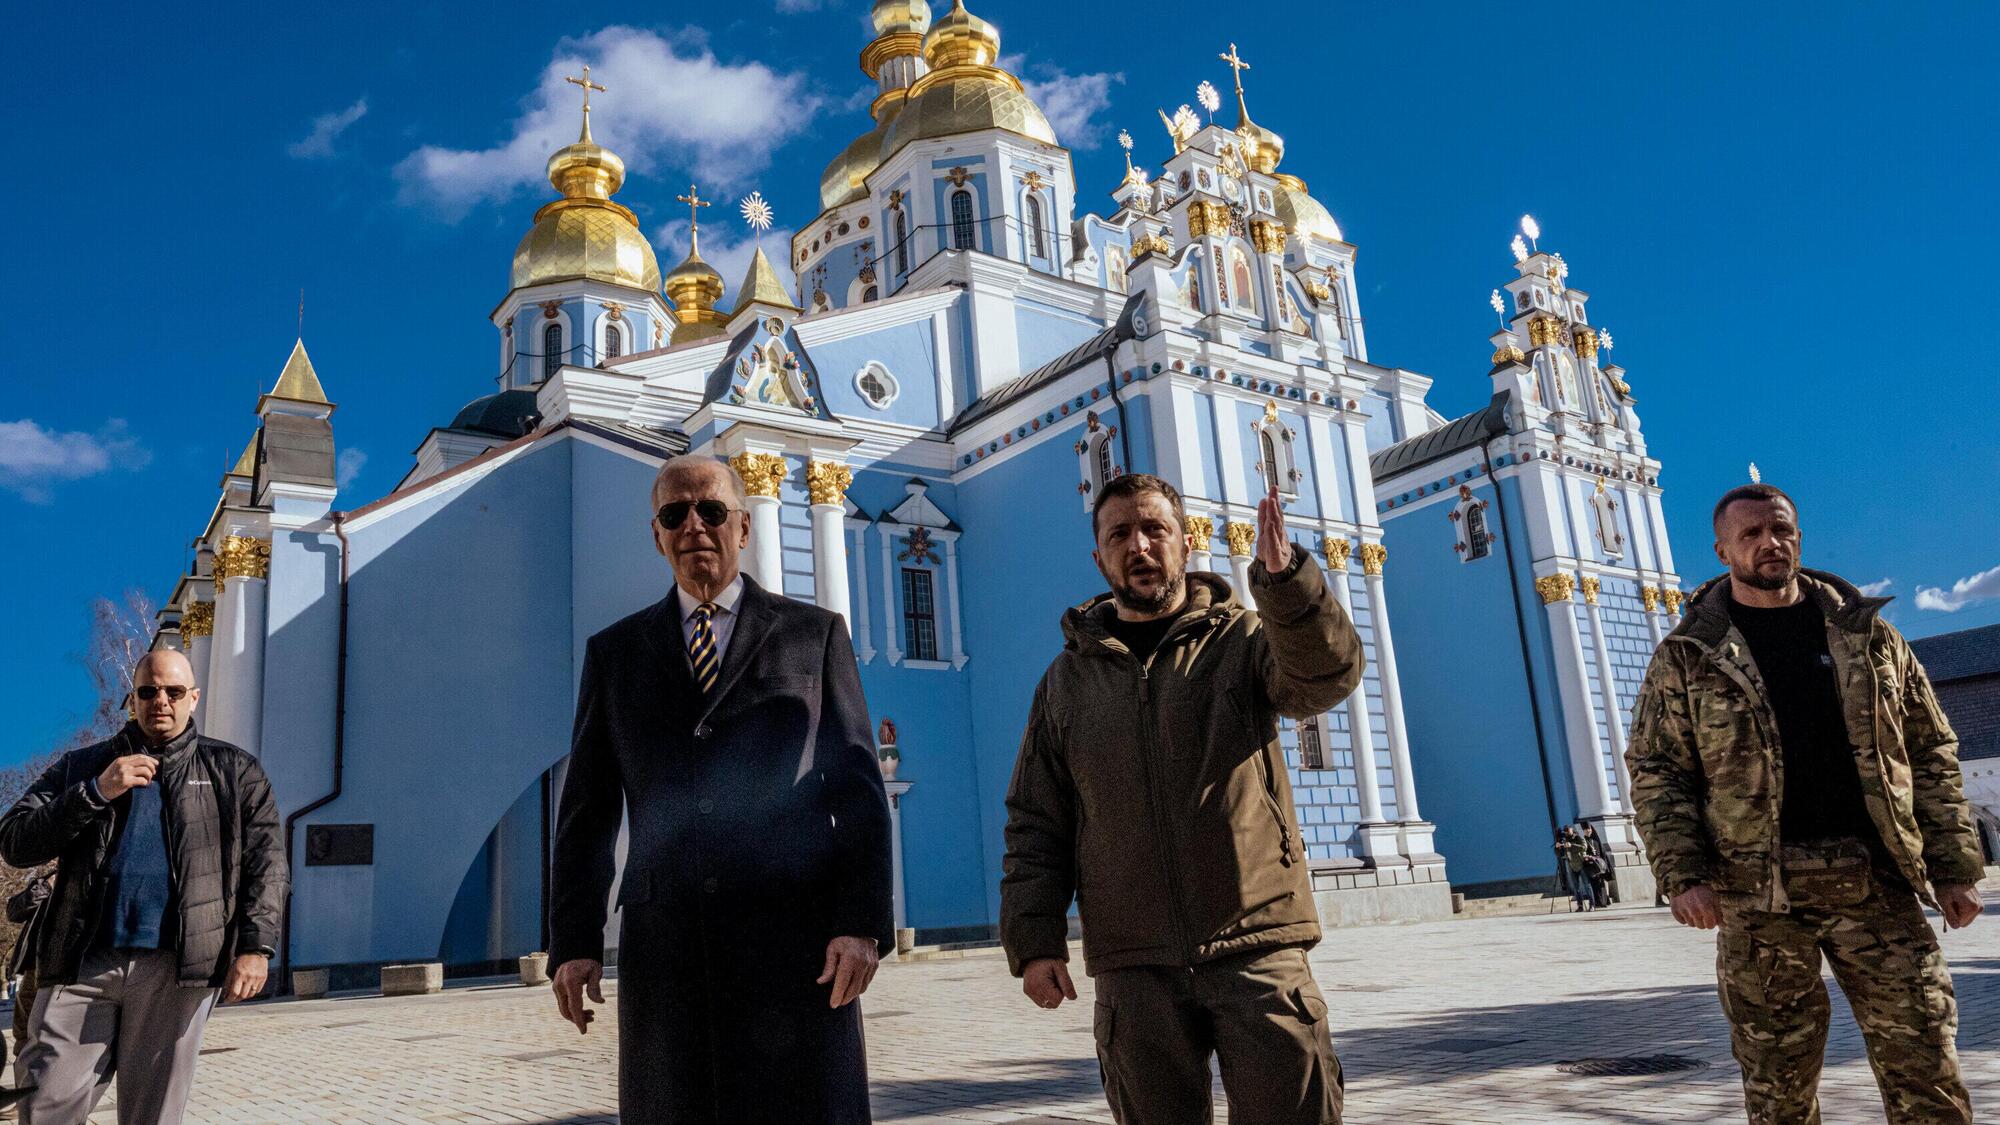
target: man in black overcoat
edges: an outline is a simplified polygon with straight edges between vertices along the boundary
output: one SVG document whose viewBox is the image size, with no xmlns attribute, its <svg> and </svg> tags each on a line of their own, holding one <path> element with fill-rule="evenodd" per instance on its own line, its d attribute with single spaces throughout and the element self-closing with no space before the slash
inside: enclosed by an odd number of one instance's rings
<svg viewBox="0 0 2000 1125">
<path fill-rule="evenodd" d="M 629 811 L 629 846 L 617 903 L 623 912 L 618 954 L 621 1118 L 627 1125 L 753 1123 L 841 1125 L 870 1122 L 860 997 L 893 939 L 889 813 L 851 642 L 840 616 L 765 590 L 739 572 L 739 558 L 751 535 L 742 483 L 730 468 L 708 457 L 684 456 L 664 464 L 653 488 L 655 542 L 674 570 L 675 586 L 660 602 L 610 626 L 588 641 L 554 847 L 550 922 L 553 986 L 562 1016 L 586 1033 L 600 992 L 607 905 L 621 814 Z"/>
</svg>

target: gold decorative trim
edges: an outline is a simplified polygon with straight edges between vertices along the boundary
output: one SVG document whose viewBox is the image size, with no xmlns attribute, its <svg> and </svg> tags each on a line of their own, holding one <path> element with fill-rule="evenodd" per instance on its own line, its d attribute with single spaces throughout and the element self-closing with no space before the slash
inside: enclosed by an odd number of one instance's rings
<svg viewBox="0 0 2000 1125">
<path fill-rule="evenodd" d="M 180 620 L 180 632 L 184 640 L 191 642 L 194 637 L 211 636 L 213 632 L 215 605 L 211 602 L 194 602 L 184 607 Z"/>
<path fill-rule="evenodd" d="M 1525 355 L 1519 347 L 1510 342 L 1496 349 L 1492 357 L 1492 363 L 1496 367 L 1511 363 L 1525 363 Z"/>
<path fill-rule="evenodd" d="M 1567 334 L 1559 321 L 1549 317 L 1535 317 L 1529 321 L 1529 337 L 1530 347 L 1539 347 L 1567 342 Z"/>
<path fill-rule="evenodd" d="M 1574 345 L 1579 354 L 1586 360 L 1594 360 L 1598 352 L 1599 344 L 1597 335 L 1593 329 L 1586 327 L 1580 327 L 1574 331 Z"/>
<path fill-rule="evenodd" d="M 219 591 L 224 578 L 243 577 L 263 579 L 268 577 L 271 549 L 268 541 L 246 536 L 227 536 L 215 556 L 214 571 Z"/>
<path fill-rule="evenodd" d="M 1347 569 L 1354 544 L 1344 536 L 1322 535 L 1322 551 L 1326 558 L 1330 569 L 1343 572 Z"/>
<path fill-rule="evenodd" d="M 1148 254 L 1157 253 L 1164 256 L 1172 254 L 1172 245 L 1168 238 L 1163 235 L 1140 235 L 1133 240 L 1131 253 L 1134 261 Z"/>
<path fill-rule="evenodd" d="M 1669 588 L 1662 591 L 1662 597 L 1668 614 L 1678 616 L 1681 610 L 1681 606 L 1685 595 L 1683 591 Z"/>
<path fill-rule="evenodd" d="M 1230 221 L 1227 207 L 1219 202 L 1211 202 L 1197 199 L 1189 203 L 1186 213 L 1190 238 L 1199 238 L 1211 235 L 1222 236 L 1229 233 Z"/>
<path fill-rule="evenodd" d="M 1225 531 L 1230 553 L 1233 557 L 1248 557 L 1253 556 L 1257 533 L 1255 526 L 1249 522 L 1231 521 L 1226 524 Z"/>
<path fill-rule="evenodd" d="M 1580 587 L 1583 593 L 1586 604 L 1591 605 L 1597 605 L 1602 583 L 1597 576 L 1585 576 L 1580 581 Z"/>
<path fill-rule="evenodd" d="M 1558 572 L 1535 580 L 1536 591 L 1545 605 L 1568 601 L 1573 597 L 1576 587 L 1575 578 L 1570 573 Z"/>
<path fill-rule="evenodd" d="M 1206 553 L 1210 552 L 1214 533 L 1214 520 L 1207 516 L 1190 515 L 1186 517 L 1186 528 L 1188 535 L 1194 539 L 1196 544 L 1195 550 Z"/>
<path fill-rule="evenodd" d="M 1658 611 L 1661 593 L 1659 588 L 1645 584 L 1640 590 L 1644 610 L 1649 613 Z"/>
<path fill-rule="evenodd" d="M 1365 575 L 1377 576 L 1382 575 L 1387 555 L 1386 546 L 1380 543 L 1364 543 L 1359 546 L 1359 554 Z"/>
<path fill-rule="evenodd" d="M 842 505 L 845 499 L 845 493 L 852 481 L 852 470 L 844 464 L 832 461 L 810 460 L 807 467 L 807 482 L 811 505 Z"/>
<path fill-rule="evenodd" d="M 1253 244 L 1260 254 L 1282 253 L 1288 232 L 1283 224 L 1267 220 L 1253 220 L 1250 225 L 1250 231 Z"/>
<path fill-rule="evenodd" d="M 779 497 L 781 484 L 788 474 L 789 466 L 785 459 L 779 454 L 744 452 L 730 459 L 730 464 L 743 483 L 749 496 L 775 498 Z"/>
</svg>

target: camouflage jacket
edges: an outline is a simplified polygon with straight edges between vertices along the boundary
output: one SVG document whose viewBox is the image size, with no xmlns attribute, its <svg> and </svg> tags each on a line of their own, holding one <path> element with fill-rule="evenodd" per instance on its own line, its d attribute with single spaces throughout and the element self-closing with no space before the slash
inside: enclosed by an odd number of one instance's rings
<svg viewBox="0 0 2000 1125">
<path fill-rule="evenodd" d="M 1746 641 L 1730 620 L 1728 581 L 1718 577 L 1696 590 L 1685 618 L 1660 645 L 1650 664 L 1636 707 L 1627 754 L 1637 824 L 1660 886 L 1671 896 L 1699 883 L 1762 910 L 1789 910 L 1779 860 L 1779 817 L 1783 789 L 1778 727 Z M 1878 615 L 1887 599 L 1869 597 L 1833 574 L 1806 570 L 1799 581 L 1825 612 L 1831 654 L 1868 812 L 1896 869 L 1929 901 L 1929 884 L 1975 883 L 1983 876 L 1983 863 L 1959 769 L 1956 739 L 1923 670 L 1901 634 Z"/>
</svg>

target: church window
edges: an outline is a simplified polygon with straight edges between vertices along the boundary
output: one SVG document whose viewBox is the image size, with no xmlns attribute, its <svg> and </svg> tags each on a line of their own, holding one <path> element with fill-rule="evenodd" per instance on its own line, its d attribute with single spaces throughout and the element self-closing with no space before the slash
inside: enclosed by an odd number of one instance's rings
<svg viewBox="0 0 2000 1125">
<path fill-rule="evenodd" d="M 907 274 L 909 267 L 908 232 L 906 213 L 900 207 L 895 213 L 896 265 L 898 275 Z"/>
<path fill-rule="evenodd" d="M 622 355 L 622 333 L 619 327 L 614 324 L 605 326 L 604 339 L 603 358 L 607 360 L 617 358 Z"/>
<path fill-rule="evenodd" d="M 1042 204 L 1037 196 L 1032 193 L 1026 196 L 1026 211 L 1031 239 L 1031 252 L 1034 257 L 1043 258 L 1048 257 L 1047 242 L 1047 235 Z"/>
<path fill-rule="evenodd" d="M 1324 745 L 1319 718 L 1315 718 L 1300 721 L 1298 728 L 1298 740 L 1301 768 L 1308 770 L 1322 770 L 1326 768 Z"/>
<path fill-rule="evenodd" d="M 905 654 L 909 660 L 934 661 L 938 658 L 933 576 L 929 570 L 907 567 L 902 569 Z"/>
<path fill-rule="evenodd" d="M 952 194 L 950 204 L 954 249 L 974 250 L 976 240 L 973 201 L 971 191 L 959 190 Z"/>
<path fill-rule="evenodd" d="M 1467 547 L 1466 557 L 1468 561 L 1486 557 L 1491 554 L 1492 538 L 1488 531 L 1484 504 L 1469 506 L 1465 516 Z"/>
<path fill-rule="evenodd" d="M 1271 428 L 1265 428 L 1259 432 L 1259 440 L 1264 478 L 1267 484 L 1278 479 L 1278 457 L 1274 438 Z"/>
<path fill-rule="evenodd" d="M 545 378 L 554 376 L 563 362 L 563 334 L 560 324 L 552 323 L 545 327 L 543 338 L 543 374 Z"/>
<path fill-rule="evenodd" d="M 1098 486 L 1092 492 L 1100 491 L 1103 486 L 1113 479 L 1115 475 L 1112 457 L 1111 443 L 1108 437 L 1097 443 L 1094 459 Z"/>
<path fill-rule="evenodd" d="M 1257 441 L 1257 469 L 1267 490 L 1273 483 L 1284 497 L 1296 497 L 1299 491 L 1298 483 L 1302 475 L 1297 469 L 1294 446 L 1295 432 L 1285 427 L 1277 415 L 1275 403 L 1268 403 L 1265 415 L 1251 425 Z"/>
<path fill-rule="evenodd" d="M 868 405 L 878 410 L 884 409 L 898 396 L 899 386 L 897 381 L 881 362 L 871 361 L 863 366 L 856 376 L 856 388 Z"/>
<path fill-rule="evenodd" d="M 1616 514 L 1617 501 L 1605 490 L 1601 481 L 1589 501 L 1592 511 L 1596 534 L 1606 558 L 1619 558 L 1623 556 L 1624 537 L 1618 529 L 1618 522 Z"/>
<path fill-rule="evenodd" d="M 1230 258 L 1233 288 L 1238 302 L 1253 310 L 1256 304 L 1253 291 L 1254 287 L 1253 276 L 1249 265 L 1248 256 L 1239 244 L 1232 244 L 1230 248 Z"/>
<path fill-rule="evenodd" d="M 864 303 L 871 302 L 879 298 L 879 289 L 875 286 L 871 285 L 864 289 L 860 299 Z"/>
</svg>

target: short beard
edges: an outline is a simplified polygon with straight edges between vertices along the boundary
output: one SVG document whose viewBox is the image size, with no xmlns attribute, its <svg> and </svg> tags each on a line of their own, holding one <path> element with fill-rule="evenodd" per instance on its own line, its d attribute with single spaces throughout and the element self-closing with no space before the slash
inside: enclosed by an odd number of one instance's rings
<svg viewBox="0 0 2000 1125">
<path fill-rule="evenodd" d="M 1732 578 L 1752 588 L 1767 591 L 1778 591 L 1783 589 L 1797 578 L 1800 568 L 1795 564 L 1788 564 L 1784 574 L 1775 578 L 1766 578 L 1754 567 L 1744 570 L 1732 568 Z"/>
<path fill-rule="evenodd" d="M 1185 586 L 1185 571 L 1164 582 L 1153 595 L 1142 594 L 1134 587 L 1111 582 L 1112 592 L 1119 605 L 1135 612 L 1151 615 L 1157 615 L 1170 609 L 1180 598 Z"/>
</svg>

